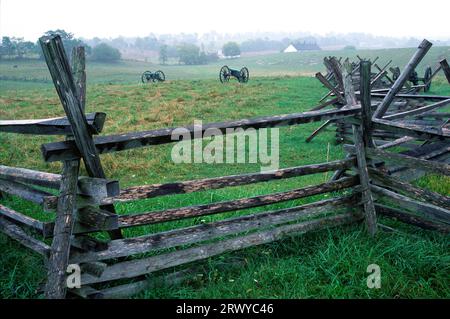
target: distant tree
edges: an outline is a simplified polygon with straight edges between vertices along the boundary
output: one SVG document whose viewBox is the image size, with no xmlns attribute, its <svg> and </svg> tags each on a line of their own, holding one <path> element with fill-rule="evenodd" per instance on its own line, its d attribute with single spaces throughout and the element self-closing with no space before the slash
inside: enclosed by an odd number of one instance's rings
<svg viewBox="0 0 450 319">
<path fill-rule="evenodd" d="M 201 64 L 205 64 L 206 62 L 206 56 L 204 52 L 203 51 L 201 55 L 200 53 L 200 48 L 193 44 L 189 44 L 185 43 L 183 44 L 178 46 L 178 53 L 179 61 L 182 63 L 189 65 Z"/>
<path fill-rule="evenodd" d="M 159 54 L 159 59 L 160 63 L 164 65 L 167 62 L 168 58 L 168 47 L 167 45 L 163 45 L 160 47 Z"/>
<path fill-rule="evenodd" d="M 235 42 L 229 42 L 225 44 L 224 43 L 222 50 L 223 55 L 228 57 L 237 56 L 241 54 L 241 51 L 239 45 Z"/>
<path fill-rule="evenodd" d="M 356 47 L 352 45 L 348 45 L 344 47 L 343 50 L 349 50 L 353 51 L 356 50 Z"/>
<path fill-rule="evenodd" d="M 104 62 L 116 62 L 120 60 L 121 58 L 121 54 L 119 50 L 110 46 L 110 45 L 103 43 L 101 43 L 93 48 L 92 51 L 91 59 L 95 61 Z"/>
<path fill-rule="evenodd" d="M 62 39 L 65 50 L 66 53 L 69 58 L 70 59 L 73 48 L 79 46 L 85 46 L 87 54 L 88 52 L 88 55 L 91 51 L 88 45 L 83 42 L 82 40 L 75 38 L 74 39 L 74 34 L 61 29 L 56 29 L 58 30 L 50 30 L 44 33 L 44 36 L 50 36 L 59 35 Z M 40 57 L 43 58 L 43 56 L 41 50 L 39 50 L 40 54 Z"/>
<path fill-rule="evenodd" d="M 3 58 L 7 56 L 15 55 L 14 54 L 14 45 L 10 37 L 4 36 L 2 39 L 2 41 L 0 49 L 0 56 Z"/>
</svg>

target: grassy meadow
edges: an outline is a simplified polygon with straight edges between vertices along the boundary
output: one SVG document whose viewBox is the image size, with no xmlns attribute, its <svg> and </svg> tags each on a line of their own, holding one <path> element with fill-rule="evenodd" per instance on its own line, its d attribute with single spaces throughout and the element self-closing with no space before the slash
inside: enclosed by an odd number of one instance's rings
<svg viewBox="0 0 450 319">
<path fill-rule="evenodd" d="M 398 229 L 398 233 L 380 232 L 373 240 L 368 236 L 362 224 L 327 230 L 305 235 L 293 236 L 278 242 L 222 255 L 203 262 L 197 274 L 185 283 L 175 286 L 164 285 L 135 296 L 141 298 L 450 298 L 448 236 L 421 230 L 389 220 L 381 219 L 382 223 Z M 380 65 L 392 58 L 393 64 L 403 66 L 412 54 L 413 49 L 348 52 L 318 52 L 249 57 L 204 66 L 154 65 L 148 63 L 127 61 L 112 65 L 88 63 L 87 112 L 101 111 L 108 113 L 103 135 L 192 124 L 195 119 L 203 123 L 306 111 L 313 107 L 327 91 L 310 75 L 323 69 L 321 62 L 323 56 L 334 55 L 371 57 L 380 56 Z M 172 144 L 101 155 L 108 178 L 120 179 L 121 187 L 186 180 L 259 171 L 259 164 L 174 164 L 170 157 Z M 64 112 L 52 84 L 19 80 L 23 77 L 34 79 L 50 78 L 44 62 L 26 61 L 22 62 L 0 62 L 0 74 L 17 80 L 0 81 L 0 119 L 21 119 L 63 116 Z M 121 215 L 229 200 L 289 190 L 323 182 L 330 178 L 331 172 L 302 177 L 197 193 L 160 197 L 116 206 Z M 35 290 L 45 278 L 45 267 L 41 258 L 0 233 L 0 298 L 43 298 Z M 343 147 L 334 143 L 334 131 L 331 127 L 308 144 L 303 141 L 320 123 L 280 128 L 280 168 L 323 162 L 343 158 Z M 61 140 L 61 137 L 35 137 L 1 133 L 0 138 L 0 164 L 17 166 L 59 173 L 62 166 L 58 163 L 47 164 L 42 160 L 40 149 L 42 143 Z M 328 194 L 236 212 L 128 229 L 123 232 L 128 237 L 206 222 L 237 215 L 296 206 L 325 198 Z M 235 80 L 224 86 L 217 79 L 219 68 L 224 64 L 238 68 L 245 65 L 250 69 L 251 78 L 247 85 L 239 85 Z M 39 207 L 7 195 L 0 203 L 41 220 L 52 220 L 52 214 L 42 212 Z M 450 178 L 429 174 L 415 183 L 446 195 L 450 195 Z M 147 69 L 163 69 L 168 80 L 164 83 L 144 85 L 140 83 L 140 74 Z M 381 267 L 382 289 L 368 289 L 366 267 L 375 263 Z M 449 47 L 433 48 L 421 66 L 421 71 L 427 63 L 433 66 L 438 57 L 449 56 Z M 440 76 L 433 82 L 431 94 L 450 94 L 449 84 Z M 241 262 L 234 267 L 235 259 Z"/>
</svg>

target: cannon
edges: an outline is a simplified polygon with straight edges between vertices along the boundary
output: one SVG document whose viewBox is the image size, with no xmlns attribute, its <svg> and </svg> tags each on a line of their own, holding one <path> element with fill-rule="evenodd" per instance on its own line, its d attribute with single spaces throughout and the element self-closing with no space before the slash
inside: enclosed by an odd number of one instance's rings
<svg viewBox="0 0 450 319">
<path fill-rule="evenodd" d="M 233 77 L 237 79 L 240 83 L 247 83 L 249 79 L 249 70 L 245 67 L 244 67 L 240 70 L 231 69 L 227 66 L 223 66 L 220 71 L 219 76 L 220 82 L 222 83 L 229 82 L 230 78 Z"/>
<path fill-rule="evenodd" d="M 143 83 L 154 82 L 164 82 L 165 80 L 165 74 L 161 71 L 159 70 L 155 72 L 154 73 L 150 71 L 146 71 L 142 74 L 141 79 Z"/>
<path fill-rule="evenodd" d="M 428 66 L 425 71 L 424 75 L 421 79 L 415 70 L 411 73 L 408 79 L 409 82 L 416 86 L 419 85 L 419 82 L 423 82 L 424 87 L 424 92 L 428 92 L 430 90 L 431 86 L 431 81 L 433 74 L 432 67 Z M 400 69 L 399 67 L 395 67 L 390 69 L 393 74 L 393 81 L 397 80 L 400 75 Z"/>
</svg>

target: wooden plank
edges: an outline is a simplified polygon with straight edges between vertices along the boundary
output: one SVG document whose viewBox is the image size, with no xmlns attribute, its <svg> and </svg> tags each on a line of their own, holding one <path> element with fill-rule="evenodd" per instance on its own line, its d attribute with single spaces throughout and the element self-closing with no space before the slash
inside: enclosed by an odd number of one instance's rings
<svg viewBox="0 0 450 319">
<path fill-rule="evenodd" d="M 408 124 L 404 124 L 400 122 L 395 122 L 386 120 L 374 119 L 373 124 L 374 128 L 390 132 L 414 137 L 425 140 L 446 140 L 450 139 L 450 129 L 442 129 L 431 127 L 426 127 L 419 125 Z"/>
<path fill-rule="evenodd" d="M 0 231 L 2 232 L 11 238 L 17 241 L 24 246 L 45 257 L 48 257 L 50 251 L 50 247 L 44 243 L 30 236 L 17 225 L 9 221 L 5 217 L 0 217 Z"/>
<path fill-rule="evenodd" d="M 209 266 L 199 265 L 197 264 L 178 271 L 167 272 L 161 275 L 147 277 L 142 280 L 103 289 L 101 291 L 102 298 L 107 299 L 118 299 L 129 298 L 145 290 L 156 289 L 162 287 L 175 286 L 192 277 L 199 274 L 205 274 L 209 272 Z M 227 258 L 226 262 L 214 265 L 214 270 L 220 273 L 225 272 L 229 272 L 241 268 L 247 264 L 247 260 L 240 258 L 231 259 Z"/>
<path fill-rule="evenodd" d="M 403 209 L 408 209 L 415 213 L 426 217 L 435 220 L 449 224 L 450 222 L 450 210 L 434 205 L 428 203 L 424 203 L 381 187 L 375 185 L 371 185 L 372 191 L 377 194 L 388 198 L 394 201 L 395 205 L 399 206 Z"/>
<path fill-rule="evenodd" d="M 439 61 L 441 67 L 444 72 L 446 78 L 449 84 L 450 84 L 450 67 L 446 59 L 443 59 Z"/>
<path fill-rule="evenodd" d="M 53 189 L 59 189 L 61 182 L 61 175 L 27 169 L 23 168 L 11 167 L 0 165 L 0 178 L 9 181 L 35 185 Z M 116 196 L 119 194 L 120 190 L 118 181 L 105 179 L 85 177 L 79 177 L 78 184 L 78 194 L 89 196 L 104 198 L 109 197 Z"/>
<path fill-rule="evenodd" d="M 284 115 L 246 119 L 228 122 L 212 123 L 203 125 L 201 131 L 197 127 L 196 132 L 203 134 L 207 129 L 219 129 L 224 135 L 234 129 L 241 128 L 245 129 L 250 128 L 258 129 L 263 128 L 277 127 L 302 124 L 313 122 L 323 121 L 331 119 L 338 119 L 354 115 L 359 113 L 361 108 L 358 106 L 341 110 L 314 111 Z M 153 145 L 157 145 L 178 142 L 171 139 L 173 132 L 178 128 L 167 128 L 165 129 L 155 130 L 97 137 L 94 140 L 98 153 L 102 154 L 126 150 Z M 79 158 L 80 154 L 74 141 L 59 142 L 43 144 L 41 148 L 45 161 L 50 162 Z M 194 125 L 185 127 L 190 134 L 192 139 L 197 137 L 194 133 Z"/>
<path fill-rule="evenodd" d="M 388 142 L 378 147 L 379 149 L 383 149 L 383 150 L 398 146 L 415 140 L 415 138 L 406 136 L 405 136 L 389 142 Z"/>
<path fill-rule="evenodd" d="M 48 264 L 47 282 L 45 288 L 45 297 L 49 299 L 61 299 L 65 297 L 66 291 L 66 271 L 68 264 L 70 251 L 72 231 L 74 220 L 74 214 L 76 207 L 76 192 L 80 160 L 64 161 L 63 173 L 56 217 L 55 222 L 54 235 L 51 247 L 51 252 Z"/>
<path fill-rule="evenodd" d="M 427 171 L 445 175 L 450 177 L 450 165 L 443 163 L 421 159 L 406 155 L 402 154 L 395 153 L 389 152 L 379 149 L 367 148 L 366 152 L 368 156 L 373 157 L 380 159 L 384 161 L 388 161 L 412 168 L 418 168 Z"/>
<path fill-rule="evenodd" d="M 370 179 L 368 173 L 364 143 L 362 139 L 362 134 L 361 129 L 355 125 L 353 127 L 353 132 L 355 143 L 355 147 L 357 162 L 358 163 L 357 168 L 359 175 L 360 183 L 363 189 L 362 194 L 365 216 L 366 225 L 370 235 L 374 237 L 377 231 L 377 220 L 376 213 L 372 196 L 370 189 Z"/>
<path fill-rule="evenodd" d="M 108 243 L 108 249 L 100 251 L 73 252 L 70 263 L 77 263 L 104 260 L 144 253 L 156 250 L 172 248 L 218 238 L 255 229 L 260 229 L 294 221 L 302 218 L 316 216 L 325 212 L 334 212 L 341 208 L 345 208 L 350 209 L 356 206 L 359 199 L 359 194 L 325 200 L 292 208 L 262 213 L 258 213 L 199 225 L 181 229 L 171 230 L 164 232 L 137 237 L 112 241 Z"/>
<path fill-rule="evenodd" d="M 342 95 L 337 88 L 336 88 L 319 72 L 315 74 L 315 76 L 316 78 L 337 97 L 338 101 L 345 104 L 345 99 Z"/>
<path fill-rule="evenodd" d="M 312 139 L 316 136 L 323 130 L 332 123 L 334 123 L 330 120 L 328 120 L 325 122 L 310 135 L 305 141 L 307 143 L 311 142 Z"/>
<path fill-rule="evenodd" d="M 358 183 L 359 178 L 356 175 L 351 177 L 345 178 L 340 180 L 302 188 L 290 191 L 272 194 L 234 200 L 230 201 L 178 208 L 139 214 L 119 216 L 119 224 L 121 228 L 157 223 L 168 221 L 221 213 L 263 206 L 276 203 L 287 201 L 330 192 L 352 187 Z"/>
<path fill-rule="evenodd" d="M 446 234 L 450 233 L 450 226 L 446 225 L 447 224 L 442 224 L 428 220 L 416 215 L 406 213 L 405 211 L 390 207 L 380 204 L 375 204 L 378 213 L 384 216 L 396 219 L 402 222 L 418 227 L 425 229 L 430 230 L 438 231 Z"/>
<path fill-rule="evenodd" d="M 29 120 L 0 120 L 0 132 L 25 134 L 40 135 L 67 135 L 72 133 L 71 125 L 66 117 L 62 117 L 58 118 Z M 90 134 L 98 134 L 102 131 L 106 117 L 105 113 L 96 112 L 96 113 L 86 114 L 87 126 Z"/>
<path fill-rule="evenodd" d="M 45 225 L 44 223 L 40 221 L 27 216 L 9 208 L 0 204 L 0 215 L 6 217 L 6 218 L 14 221 L 15 222 L 28 227 L 36 231 L 41 233 L 44 237 L 48 236 L 48 232 L 51 231 Z"/>
<path fill-rule="evenodd" d="M 372 118 L 382 118 L 388 109 L 390 105 L 393 101 L 395 97 L 400 91 L 403 87 L 405 83 L 408 79 L 410 75 L 428 52 L 432 45 L 430 42 L 424 39 L 411 59 L 405 67 L 398 78 L 392 86 L 375 112 Z"/>
<path fill-rule="evenodd" d="M 450 99 L 446 99 L 448 100 L 443 100 L 438 102 L 411 110 L 390 115 L 384 116 L 383 119 L 388 120 L 393 120 L 403 118 L 408 116 L 412 116 L 422 114 L 450 104 Z"/>
<path fill-rule="evenodd" d="M 351 214 L 343 214 L 316 220 L 303 222 L 296 224 L 278 227 L 268 230 L 226 240 L 215 243 L 173 252 L 138 260 L 126 261 L 112 265 L 106 269 L 100 278 L 87 274 L 82 275 L 81 281 L 86 285 L 120 279 L 131 278 L 180 265 L 216 256 L 224 253 L 243 249 L 249 247 L 268 243 L 282 239 L 288 235 L 295 234 L 304 233 L 321 229 L 351 224 L 359 221 L 362 217 Z"/>
<path fill-rule="evenodd" d="M 0 178 L 0 191 L 7 194 L 13 195 L 40 205 L 45 206 L 47 201 L 51 198 L 55 198 L 55 196 L 42 190 L 36 189 L 27 185 L 21 183 L 9 181 Z"/>
<path fill-rule="evenodd" d="M 374 179 L 376 185 L 391 188 L 398 192 L 403 192 L 412 197 L 420 201 L 424 201 L 431 204 L 444 208 L 450 207 L 450 197 L 446 196 L 424 189 L 419 188 L 412 185 L 406 182 L 399 181 L 399 180 L 370 167 L 369 169 L 370 176 Z"/>
<path fill-rule="evenodd" d="M 246 185 L 254 183 L 289 178 L 330 171 L 338 169 L 347 169 L 353 166 L 355 163 L 354 159 L 347 159 L 324 163 L 301 166 L 282 169 L 273 172 L 255 173 L 218 177 L 198 180 L 178 182 L 173 183 L 149 185 L 130 187 L 122 190 L 118 196 L 103 201 L 103 203 L 125 202 L 173 194 L 183 194 L 212 189 L 218 189 L 226 187 L 230 187 Z"/>
<path fill-rule="evenodd" d="M 104 230 L 113 230 L 119 228 L 118 215 L 101 209 L 96 207 L 86 207 L 78 210 L 75 217 L 76 223 L 74 227 L 74 233 L 81 233 L 86 228 L 92 228 Z"/>
</svg>

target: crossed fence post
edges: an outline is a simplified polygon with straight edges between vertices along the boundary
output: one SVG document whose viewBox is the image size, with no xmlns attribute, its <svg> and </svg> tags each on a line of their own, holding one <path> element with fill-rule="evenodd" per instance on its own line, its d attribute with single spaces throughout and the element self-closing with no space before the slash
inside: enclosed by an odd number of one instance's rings
<svg viewBox="0 0 450 319">
<path fill-rule="evenodd" d="M 75 49 L 73 56 L 73 70 L 70 66 L 61 38 L 57 36 L 39 38 L 40 42 L 49 71 L 68 120 L 71 126 L 73 135 L 67 138 L 74 140 L 90 177 L 105 178 L 105 174 L 96 148 L 84 114 L 86 85 L 84 49 Z M 63 164 L 63 176 L 58 200 L 53 240 L 48 265 L 48 278 L 44 294 L 48 298 L 64 298 L 66 291 L 65 274 L 69 259 L 72 233 L 74 222 L 74 215 L 77 208 L 76 205 L 78 174 L 80 165 L 80 158 L 65 160 Z M 108 232 L 113 239 L 121 238 L 121 231 L 117 230 Z M 111 213 L 116 213 L 113 204 L 99 207 Z"/>
</svg>

